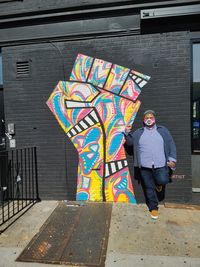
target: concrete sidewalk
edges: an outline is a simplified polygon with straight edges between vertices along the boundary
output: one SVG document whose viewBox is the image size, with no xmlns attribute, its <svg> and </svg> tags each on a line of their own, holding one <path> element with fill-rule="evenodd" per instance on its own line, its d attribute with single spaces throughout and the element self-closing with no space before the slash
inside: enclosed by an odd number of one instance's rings
<svg viewBox="0 0 200 267">
<path fill-rule="evenodd" d="M 180 267 L 184 266 L 191 267 L 200 267 L 200 210 L 195 210 L 168 208 L 160 205 L 159 215 L 159 219 L 155 221 L 151 219 L 147 210 L 146 205 L 136 205 L 119 203 L 113 205 L 108 245 L 106 261 L 105 267 L 133 267 Z M 0 267 L 30 267 L 67 266 L 65 265 L 56 265 L 22 262 L 15 262 L 15 260 L 32 238 L 38 232 L 40 228 L 58 204 L 56 201 L 43 201 L 36 204 L 3 233 L 0 237 Z"/>
</svg>

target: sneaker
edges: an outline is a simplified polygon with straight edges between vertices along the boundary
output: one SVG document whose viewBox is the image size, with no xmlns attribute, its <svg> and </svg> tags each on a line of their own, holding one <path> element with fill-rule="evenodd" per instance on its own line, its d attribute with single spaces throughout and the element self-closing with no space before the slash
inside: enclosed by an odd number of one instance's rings
<svg viewBox="0 0 200 267">
<path fill-rule="evenodd" d="M 153 210 L 149 213 L 151 213 L 151 218 L 155 220 L 158 219 L 158 210 Z"/>
<path fill-rule="evenodd" d="M 156 185 L 155 187 L 157 192 L 161 192 L 163 188 L 163 186 L 161 185 Z"/>
</svg>

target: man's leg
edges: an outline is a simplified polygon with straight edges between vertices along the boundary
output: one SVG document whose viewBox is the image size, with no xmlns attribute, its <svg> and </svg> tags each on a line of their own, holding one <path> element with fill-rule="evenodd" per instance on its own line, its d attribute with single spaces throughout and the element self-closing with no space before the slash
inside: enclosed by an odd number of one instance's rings
<svg viewBox="0 0 200 267">
<path fill-rule="evenodd" d="M 169 172 L 168 167 L 162 167 L 164 168 L 159 168 L 154 170 L 154 176 L 156 187 L 155 185 L 157 197 L 159 201 L 160 201 L 164 200 L 165 196 L 165 190 L 166 184 L 168 184 L 170 180 L 169 179 Z"/>
<path fill-rule="evenodd" d="M 153 170 L 149 168 L 141 168 L 141 172 L 142 182 L 143 190 L 145 194 L 146 203 L 149 209 L 149 211 L 156 210 L 158 210 L 158 201 L 157 196 L 155 190 L 155 184 L 153 176 Z"/>
<path fill-rule="evenodd" d="M 154 169 L 154 173 L 155 183 L 158 185 L 165 185 L 169 183 L 169 173 L 168 168 L 166 165 L 165 167 L 159 168 Z"/>
</svg>

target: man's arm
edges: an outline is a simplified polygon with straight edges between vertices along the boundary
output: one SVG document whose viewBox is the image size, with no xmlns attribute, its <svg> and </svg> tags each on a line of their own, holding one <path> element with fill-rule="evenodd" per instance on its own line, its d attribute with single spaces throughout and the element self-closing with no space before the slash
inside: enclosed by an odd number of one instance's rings
<svg viewBox="0 0 200 267">
<path fill-rule="evenodd" d="M 134 133 L 130 132 L 127 134 L 128 133 L 124 133 L 125 138 L 127 146 L 128 145 L 129 146 L 133 146 L 133 138 L 132 134 Z"/>
<path fill-rule="evenodd" d="M 167 165 L 171 168 L 175 168 L 177 160 L 176 147 L 175 143 L 172 136 L 170 132 L 166 129 L 168 135 L 169 141 L 169 153 Z"/>
<path fill-rule="evenodd" d="M 129 125 L 125 127 L 125 131 L 124 134 L 126 142 L 126 145 L 131 146 L 133 146 L 133 135 L 132 137 L 133 132 L 131 132 L 131 130 L 132 126 L 130 125 Z"/>
</svg>

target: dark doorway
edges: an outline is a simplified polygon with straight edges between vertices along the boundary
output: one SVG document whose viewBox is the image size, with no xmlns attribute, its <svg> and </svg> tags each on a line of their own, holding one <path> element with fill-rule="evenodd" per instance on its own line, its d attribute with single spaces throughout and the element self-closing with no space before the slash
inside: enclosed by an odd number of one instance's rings
<svg viewBox="0 0 200 267">
<path fill-rule="evenodd" d="M 4 110 L 4 106 L 3 89 L 3 79 L 2 62 L 2 55 L 0 50 L 0 151 L 5 150 L 5 127 Z"/>
<path fill-rule="evenodd" d="M 0 88 L 0 151 L 5 150 L 6 145 L 5 144 L 5 128 L 4 113 L 4 109 L 3 94 L 3 88 Z"/>
<path fill-rule="evenodd" d="M 200 179 L 199 175 L 200 171 L 200 41 L 198 40 L 192 44 L 192 48 L 193 56 L 192 60 L 193 64 L 193 70 L 192 91 L 192 109 L 193 107 L 192 114 L 192 188 L 193 192 L 200 192 Z"/>
<path fill-rule="evenodd" d="M 3 67 L 2 58 L 1 49 L 0 51 L 0 151 L 5 150 L 6 146 L 5 129 L 5 125 L 4 112 L 4 108 L 3 91 Z"/>
<path fill-rule="evenodd" d="M 4 189 L 6 185 L 6 168 L 7 158 L 6 151 L 2 152 L 2 151 L 6 149 L 5 127 L 4 112 L 4 106 L 3 87 L 3 79 L 2 62 L 2 58 L 1 49 L 0 51 L 0 205 L 2 204 L 5 197 Z"/>
</svg>

